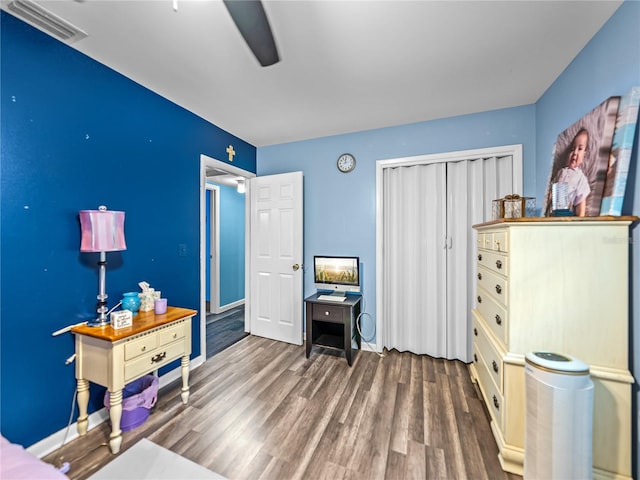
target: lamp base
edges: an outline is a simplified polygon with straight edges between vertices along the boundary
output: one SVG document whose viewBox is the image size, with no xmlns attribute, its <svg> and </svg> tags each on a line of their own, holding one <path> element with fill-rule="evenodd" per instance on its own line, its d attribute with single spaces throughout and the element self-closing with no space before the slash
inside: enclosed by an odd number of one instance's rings
<svg viewBox="0 0 640 480">
<path fill-rule="evenodd" d="M 110 325 L 110 320 L 106 319 L 95 318 L 88 321 L 87 321 L 86 325 L 90 327 L 102 327 Z"/>
</svg>

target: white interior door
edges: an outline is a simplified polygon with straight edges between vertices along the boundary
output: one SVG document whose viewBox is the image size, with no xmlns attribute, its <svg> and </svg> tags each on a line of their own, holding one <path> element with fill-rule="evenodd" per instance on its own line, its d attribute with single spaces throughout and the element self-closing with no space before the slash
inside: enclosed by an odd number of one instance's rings
<svg viewBox="0 0 640 480">
<path fill-rule="evenodd" d="M 298 345 L 302 345 L 303 279 L 302 261 L 303 257 L 303 176 L 301 171 L 277 175 L 257 177 L 250 179 L 251 203 L 251 244 L 250 277 L 251 291 L 250 302 L 251 334 Z"/>
<path fill-rule="evenodd" d="M 446 192 L 446 166 L 443 162 L 386 169 L 384 179 L 385 198 L 384 209 L 385 226 L 383 239 L 384 263 L 394 267 L 387 270 L 388 274 L 383 278 L 384 306 L 383 316 L 392 320 L 385 323 L 383 332 L 385 348 L 440 357 L 446 356 L 446 289 L 442 288 L 443 280 L 446 276 L 446 210 L 445 206 Z"/>
</svg>

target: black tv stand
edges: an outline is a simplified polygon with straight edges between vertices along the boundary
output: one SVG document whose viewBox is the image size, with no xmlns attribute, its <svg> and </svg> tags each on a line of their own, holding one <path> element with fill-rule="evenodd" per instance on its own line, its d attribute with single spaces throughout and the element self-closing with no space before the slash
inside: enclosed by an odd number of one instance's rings
<svg viewBox="0 0 640 480">
<path fill-rule="evenodd" d="M 336 349 L 344 350 L 348 365 L 352 365 L 355 355 L 352 348 L 352 339 L 355 338 L 358 351 L 361 347 L 361 338 L 355 324 L 361 309 L 361 294 L 348 294 L 343 302 L 323 301 L 319 297 L 323 294 L 319 292 L 305 299 L 306 309 L 306 357 L 309 358 L 313 345 Z"/>
</svg>

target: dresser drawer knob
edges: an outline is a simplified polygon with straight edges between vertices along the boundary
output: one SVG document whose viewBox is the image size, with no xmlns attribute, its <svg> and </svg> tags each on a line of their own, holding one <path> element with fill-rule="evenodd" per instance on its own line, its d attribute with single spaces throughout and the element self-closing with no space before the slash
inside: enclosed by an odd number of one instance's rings
<svg viewBox="0 0 640 480">
<path fill-rule="evenodd" d="M 177 332 L 176 334 L 174 331 L 173 336 L 174 339 L 177 338 Z"/>
<path fill-rule="evenodd" d="M 482 301 L 481 295 L 480 297 L 478 294 L 477 299 L 478 303 L 481 303 Z"/>
<path fill-rule="evenodd" d="M 495 360 L 493 360 L 492 363 L 492 365 L 494 372 L 498 373 L 498 371 L 499 369 L 497 364 Z"/>
<path fill-rule="evenodd" d="M 477 330 L 475 327 L 473 330 L 475 336 L 479 335 L 478 334 Z"/>
<path fill-rule="evenodd" d="M 329 311 L 325 311 L 325 316 L 329 316 L 330 315 Z"/>
<path fill-rule="evenodd" d="M 478 280 L 481 280 L 482 278 L 482 274 L 479 272 L 477 275 Z"/>
<path fill-rule="evenodd" d="M 496 260 L 496 267 L 499 269 L 503 268 L 502 267 L 502 262 L 500 260 Z"/>
<path fill-rule="evenodd" d="M 482 261 L 482 255 L 480 254 L 478 254 L 478 261 Z"/>
<path fill-rule="evenodd" d="M 502 290 L 501 286 L 498 283 L 495 287 L 496 293 L 501 294 Z"/>
<path fill-rule="evenodd" d="M 477 354 L 474 353 L 474 362 L 478 362 L 478 359 Z"/>
<path fill-rule="evenodd" d="M 499 409 L 499 403 L 497 398 L 494 394 L 493 396 L 493 403 L 495 407 L 495 408 Z"/>
<path fill-rule="evenodd" d="M 497 324 L 497 325 L 501 325 L 502 324 L 502 320 L 500 316 L 497 313 L 495 316 L 495 320 Z"/>
<path fill-rule="evenodd" d="M 143 352 L 146 351 L 146 346 L 143 345 L 141 348 L 142 353 Z"/>
</svg>

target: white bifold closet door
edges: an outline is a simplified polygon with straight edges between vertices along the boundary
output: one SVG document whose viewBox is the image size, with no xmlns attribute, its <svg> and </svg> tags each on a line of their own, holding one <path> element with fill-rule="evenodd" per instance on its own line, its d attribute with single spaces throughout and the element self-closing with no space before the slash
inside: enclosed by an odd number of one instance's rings
<svg viewBox="0 0 640 480">
<path fill-rule="evenodd" d="M 491 219 L 491 201 L 518 190 L 513 183 L 512 156 L 423 163 L 383 168 L 382 284 L 382 346 L 392 349 L 469 362 L 472 354 L 472 342 L 470 334 L 472 300 L 475 295 L 475 263 L 471 257 L 475 250 L 475 236 L 472 225 Z"/>
</svg>

